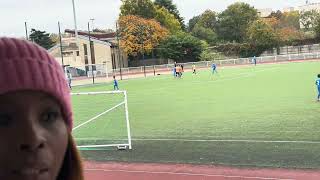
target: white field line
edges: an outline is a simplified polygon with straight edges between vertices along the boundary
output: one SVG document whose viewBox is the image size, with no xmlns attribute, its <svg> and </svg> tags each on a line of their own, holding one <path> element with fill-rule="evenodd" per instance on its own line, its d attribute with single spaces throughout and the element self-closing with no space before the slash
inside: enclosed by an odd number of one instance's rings
<svg viewBox="0 0 320 180">
<path fill-rule="evenodd" d="M 212 177 L 218 177 L 229 178 L 233 178 L 240 179 L 238 178 L 245 179 L 252 179 L 269 180 L 295 180 L 293 179 L 284 179 L 268 177 L 262 177 L 238 176 L 231 176 L 219 174 L 210 174 L 192 173 L 187 173 L 169 172 L 162 172 L 144 171 L 139 171 L 121 170 L 117 170 L 99 169 L 85 169 L 85 171 L 94 171 L 113 172 L 117 172 L 130 173 L 134 173 L 153 174 L 166 174 L 170 175 L 189 176 L 193 176 Z"/>
<path fill-rule="evenodd" d="M 275 130 L 257 130 L 253 131 L 249 131 L 245 132 L 246 134 L 263 133 L 306 133 L 306 130 L 281 130 L 283 131 Z M 231 129 L 229 130 L 225 130 L 215 131 L 215 134 L 222 133 L 236 133 L 234 132 L 241 133 L 245 133 L 243 132 L 235 131 Z M 319 133 L 320 135 L 320 130 L 312 131 L 308 130 L 310 131 L 307 131 L 307 133 Z M 215 138 L 220 137 L 221 139 L 221 136 L 206 136 L 204 137 L 211 138 Z M 193 136 L 193 138 L 203 138 L 203 136 Z M 91 137 L 91 139 L 93 138 L 97 138 L 95 137 Z M 86 139 L 85 137 L 84 139 Z M 90 140 L 90 137 L 89 138 Z"/>
<path fill-rule="evenodd" d="M 109 94 L 122 94 L 126 92 L 127 91 L 122 91 L 118 90 L 120 91 L 107 91 L 93 92 L 82 92 L 72 93 L 70 94 L 74 96 L 75 95 L 99 95 L 104 94 L 102 95 Z"/>
<path fill-rule="evenodd" d="M 190 142 L 237 142 L 254 143 L 287 143 L 304 144 L 320 144 L 320 141 L 282 141 L 264 140 L 233 140 L 229 139 L 213 140 L 201 140 L 183 139 L 134 139 L 132 140 L 139 141 L 173 141 Z"/>
<path fill-rule="evenodd" d="M 281 140 L 245 140 L 227 139 L 204 139 L 163 139 L 131 139 L 134 141 L 170 141 L 189 142 L 235 142 L 254 143 L 284 143 L 303 144 L 320 144 L 320 141 L 299 141 Z M 77 140 L 97 140 L 116 141 L 123 141 L 126 139 L 112 139 L 94 138 L 74 138 Z"/>
<path fill-rule="evenodd" d="M 73 127 L 73 131 L 74 131 L 79 128 L 86 124 L 87 124 L 91 122 L 97 118 L 111 111 L 124 104 L 126 103 L 124 102 L 121 103 L 117 105 L 112 108 L 111 108 L 100 114 L 81 124 L 79 125 L 74 128 Z"/>
</svg>

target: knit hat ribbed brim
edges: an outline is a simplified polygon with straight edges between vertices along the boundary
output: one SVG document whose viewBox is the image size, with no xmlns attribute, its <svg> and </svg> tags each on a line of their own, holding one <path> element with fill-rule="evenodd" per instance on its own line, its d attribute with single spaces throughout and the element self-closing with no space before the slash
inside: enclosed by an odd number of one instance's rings
<svg viewBox="0 0 320 180">
<path fill-rule="evenodd" d="M 24 40 L 12 38 L 0 38 L 0 94 L 25 90 L 31 90 L 44 92 L 52 96 L 58 100 L 62 107 L 63 114 L 69 129 L 71 132 L 73 120 L 71 104 L 70 91 L 66 81 L 63 69 L 55 59 L 43 48 L 33 43 Z"/>
</svg>

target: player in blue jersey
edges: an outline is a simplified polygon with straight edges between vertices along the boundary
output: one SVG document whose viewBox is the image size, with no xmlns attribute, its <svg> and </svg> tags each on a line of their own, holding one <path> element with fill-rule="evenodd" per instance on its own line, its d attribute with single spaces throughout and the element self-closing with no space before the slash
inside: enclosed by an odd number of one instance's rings
<svg viewBox="0 0 320 180">
<path fill-rule="evenodd" d="M 114 90 L 119 90 L 118 83 L 118 82 L 115 77 L 116 76 L 113 76 L 114 82 L 113 80 L 114 84 Z"/>
<path fill-rule="evenodd" d="M 318 94 L 317 101 L 320 101 L 320 74 L 318 74 L 318 76 L 316 77 L 318 77 L 315 84 L 316 84 L 318 90 Z"/>
<path fill-rule="evenodd" d="M 177 66 L 173 67 L 172 72 L 173 70 L 173 76 L 176 77 L 177 76 L 176 73 L 176 67 Z"/>
<path fill-rule="evenodd" d="M 219 73 L 217 71 L 217 67 L 215 63 L 212 63 L 211 67 L 212 69 L 212 74 L 216 73 L 214 72 Z"/>
<path fill-rule="evenodd" d="M 257 59 L 255 55 L 252 60 L 252 62 L 256 67 L 257 61 Z"/>
</svg>

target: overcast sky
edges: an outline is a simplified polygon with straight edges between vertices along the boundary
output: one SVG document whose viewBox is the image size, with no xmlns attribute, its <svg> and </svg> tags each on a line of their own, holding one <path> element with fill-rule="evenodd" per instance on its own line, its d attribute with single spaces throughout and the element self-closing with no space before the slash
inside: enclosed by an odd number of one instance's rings
<svg viewBox="0 0 320 180">
<path fill-rule="evenodd" d="M 8 36 L 21 37 L 25 35 L 24 22 L 27 22 L 29 30 L 32 28 L 43 30 L 52 33 L 58 33 L 57 23 L 59 20 L 63 31 L 65 28 L 74 29 L 72 5 L 72 0 L 0 0 L 0 36 Z M 116 20 L 119 14 L 119 8 L 121 4 L 121 0 L 75 0 L 77 17 L 78 29 L 87 29 L 87 22 L 94 17 L 93 25 L 94 27 L 103 29 L 110 28 L 114 29 Z M 177 6 L 181 15 L 185 18 L 186 22 L 195 15 L 201 14 L 204 10 L 209 9 L 220 12 L 227 8 L 227 6 L 238 1 L 234 0 L 172 0 Z M 248 3 L 256 8 L 271 8 L 275 10 L 279 9 L 281 10 L 285 7 L 296 7 L 305 3 L 305 0 L 243 0 L 242 2 Z"/>
</svg>

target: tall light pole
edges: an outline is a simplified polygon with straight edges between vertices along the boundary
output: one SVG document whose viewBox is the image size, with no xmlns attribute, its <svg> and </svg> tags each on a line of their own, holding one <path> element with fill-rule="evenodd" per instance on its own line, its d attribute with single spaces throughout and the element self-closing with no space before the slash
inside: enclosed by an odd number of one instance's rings
<svg viewBox="0 0 320 180">
<path fill-rule="evenodd" d="M 64 59 L 63 54 L 62 39 L 60 27 L 60 22 L 58 22 L 59 35 L 60 49 L 61 57 L 62 61 L 62 65 L 64 68 Z"/>
<path fill-rule="evenodd" d="M 96 19 L 92 18 L 90 19 L 91 21 L 91 28 L 93 32 L 94 29 L 94 20 Z"/>
<path fill-rule="evenodd" d="M 26 21 L 25 24 L 25 28 L 26 40 L 29 40 L 28 34 L 27 23 Z"/>
<path fill-rule="evenodd" d="M 93 63 L 94 59 L 93 46 L 93 44 L 91 42 L 90 25 L 89 21 L 88 23 L 88 31 L 89 45 L 91 60 L 91 69 L 93 80 L 93 84 L 95 83 L 94 74 L 94 67 L 96 66 L 92 65 L 96 62 Z"/>
<path fill-rule="evenodd" d="M 118 22 L 116 22 L 116 35 L 117 41 L 118 45 L 117 43 L 118 56 L 118 60 L 120 67 L 119 65 L 120 69 L 120 77 L 122 81 L 122 61 L 121 60 L 123 59 L 120 59 L 120 52 L 121 54 L 120 47 L 120 42 L 119 35 Z"/>
<path fill-rule="evenodd" d="M 80 48 L 78 40 L 78 36 L 77 23 L 76 16 L 75 5 L 74 0 L 72 0 L 73 10 L 74 21 L 75 35 L 78 47 L 79 48 Z"/>
</svg>

